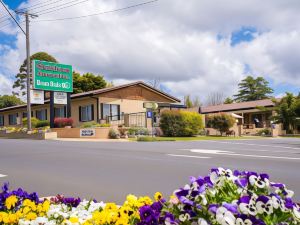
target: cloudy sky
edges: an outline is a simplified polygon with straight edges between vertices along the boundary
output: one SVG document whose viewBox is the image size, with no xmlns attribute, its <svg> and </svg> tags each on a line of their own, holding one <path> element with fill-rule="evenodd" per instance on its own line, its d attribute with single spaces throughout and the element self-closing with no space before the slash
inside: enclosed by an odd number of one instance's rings
<svg viewBox="0 0 300 225">
<path fill-rule="evenodd" d="M 241 79 L 250 74 L 254 76 L 264 76 L 275 91 L 275 96 L 280 96 L 286 91 L 297 93 L 300 89 L 300 0 L 183 0 L 159 0 L 146 5 L 114 13 L 109 13 L 72 20 L 55 20 L 57 19 L 88 15 L 117 9 L 148 1 L 141 0 L 4 0 L 10 10 L 27 7 L 32 12 L 36 12 L 40 17 L 31 20 L 31 53 L 45 51 L 57 58 L 59 62 L 73 65 L 74 69 L 81 72 L 92 72 L 103 75 L 116 84 L 139 80 L 147 81 L 156 79 L 161 81 L 161 85 L 163 89 L 180 98 L 186 94 L 197 95 L 204 101 L 206 96 L 213 92 L 220 92 L 229 97 L 237 91 L 237 85 Z M 7 14 L 0 4 L 0 94 L 10 93 L 12 84 L 19 67 L 25 56 L 25 36 L 15 24 L 7 20 Z M 23 21 L 23 17 L 18 17 L 19 22 Z"/>
</svg>

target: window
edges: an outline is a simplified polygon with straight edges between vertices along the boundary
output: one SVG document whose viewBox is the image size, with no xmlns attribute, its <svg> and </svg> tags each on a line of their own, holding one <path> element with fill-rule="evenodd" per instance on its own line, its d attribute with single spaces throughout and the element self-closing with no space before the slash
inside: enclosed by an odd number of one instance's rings
<svg viewBox="0 0 300 225">
<path fill-rule="evenodd" d="M 27 112 L 23 112 L 22 114 L 22 118 L 27 118 Z M 33 111 L 31 111 L 31 117 L 33 117 Z"/>
<path fill-rule="evenodd" d="M 4 126 L 4 115 L 0 115 L 0 126 Z"/>
<path fill-rule="evenodd" d="M 90 121 L 94 120 L 94 105 L 90 105 L 86 106 L 80 106 L 79 109 L 79 120 L 82 122 Z"/>
<path fill-rule="evenodd" d="M 36 110 L 36 118 L 40 120 L 47 120 L 47 110 L 45 109 L 41 109 L 43 110 Z"/>
<path fill-rule="evenodd" d="M 120 105 L 114 104 L 102 104 L 102 117 L 100 118 L 105 119 L 108 117 L 111 117 L 110 120 L 120 120 Z"/>
<path fill-rule="evenodd" d="M 102 115 L 102 119 L 106 119 L 107 117 L 111 115 L 110 106 L 109 104 L 103 104 L 102 107 L 103 111 Z"/>
<path fill-rule="evenodd" d="M 66 108 L 64 107 L 59 107 L 54 109 L 55 114 L 55 118 L 62 118 L 66 117 Z"/>
<path fill-rule="evenodd" d="M 9 125 L 17 125 L 17 120 L 18 114 L 16 113 L 14 114 L 10 114 L 9 117 Z"/>
</svg>

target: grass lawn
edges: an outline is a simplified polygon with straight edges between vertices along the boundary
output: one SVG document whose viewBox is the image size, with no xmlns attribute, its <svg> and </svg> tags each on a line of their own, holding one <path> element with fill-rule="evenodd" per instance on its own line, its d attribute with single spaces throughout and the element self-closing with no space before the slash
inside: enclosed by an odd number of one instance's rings
<svg viewBox="0 0 300 225">
<path fill-rule="evenodd" d="M 149 136 L 144 136 L 146 137 L 134 138 L 129 138 L 129 140 L 134 141 L 150 142 L 157 141 L 192 141 L 211 140 L 234 140 L 249 139 L 253 139 L 266 138 L 264 137 L 257 136 L 253 137 L 238 137 L 212 136 L 206 136 L 188 137 L 155 137 L 153 138 Z"/>
</svg>

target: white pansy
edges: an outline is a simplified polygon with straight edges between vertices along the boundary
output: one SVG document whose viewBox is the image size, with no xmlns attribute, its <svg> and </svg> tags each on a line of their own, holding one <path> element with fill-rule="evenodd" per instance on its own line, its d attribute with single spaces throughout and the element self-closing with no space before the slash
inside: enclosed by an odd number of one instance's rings
<svg viewBox="0 0 300 225">
<path fill-rule="evenodd" d="M 270 184 L 269 180 L 266 178 L 262 179 L 259 175 L 259 177 L 254 175 L 252 175 L 249 177 L 249 181 L 252 186 L 255 186 L 259 188 L 264 188 L 269 186 Z"/>
<path fill-rule="evenodd" d="M 233 214 L 224 207 L 219 207 L 217 210 L 216 214 L 216 218 L 217 222 L 221 224 L 222 225 L 235 225 L 235 222 L 236 220 Z"/>
<path fill-rule="evenodd" d="M 205 219 L 199 218 L 198 221 L 198 225 L 208 225 L 207 221 Z"/>
<path fill-rule="evenodd" d="M 239 218 L 235 220 L 237 221 L 236 222 L 235 225 L 252 225 L 253 224 L 251 220 L 248 219 L 244 220 L 240 218 Z"/>
<path fill-rule="evenodd" d="M 257 212 L 260 214 L 267 213 L 269 215 L 273 213 L 273 209 L 272 202 L 274 202 L 270 199 L 265 203 L 261 201 L 258 201 L 256 204 Z"/>
<path fill-rule="evenodd" d="M 300 221 L 300 216 L 299 207 L 294 206 L 293 209 L 293 214 L 295 218 L 296 219 Z"/>
<path fill-rule="evenodd" d="M 190 219 L 190 215 L 187 213 L 183 214 L 182 213 L 179 217 L 179 220 L 182 222 L 188 221 Z"/>
</svg>

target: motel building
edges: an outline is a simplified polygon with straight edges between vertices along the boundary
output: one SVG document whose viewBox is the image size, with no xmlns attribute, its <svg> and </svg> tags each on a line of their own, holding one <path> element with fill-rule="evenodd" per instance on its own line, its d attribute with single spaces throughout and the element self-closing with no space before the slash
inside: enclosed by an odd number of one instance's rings
<svg viewBox="0 0 300 225">
<path fill-rule="evenodd" d="M 267 99 L 263 100 L 251 101 L 245 102 L 228 104 L 224 104 L 212 106 L 204 106 L 199 108 L 199 112 L 204 116 L 206 127 L 206 131 L 211 135 L 217 135 L 219 131 L 217 131 L 212 128 L 207 127 L 207 117 L 214 114 L 223 113 L 229 114 L 236 119 L 236 122 L 231 130 L 237 135 L 255 135 L 264 130 L 267 129 L 272 133 L 272 136 L 284 135 L 287 133 L 283 129 L 282 124 L 274 124 L 271 120 L 271 116 L 275 114 L 274 108 L 275 104 L 271 99 Z M 264 108 L 264 110 L 259 110 L 260 106 Z"/>
<path fill-rule="evenodd" d="M 73 127 L 79 127 L 84 123 L 93 121 L 102 124 L 110 124 L 113 126 L 138 127 L 152 127 L 152 119 L 147 118 L 147 110 L 144 106 L 144 103 L 149 102 L 158 104 L 157 112 L 166 109 L 177 109 L 183 107 L 180 103 L 180 100 L 160 90 L 154 88 L 141 81 L 132 83 L 100 89 L 83 93 L 75 94 L 71 94 L 71 117 L 73 120 Z M 12 126 L 17 127 L 22 127 L 22 119 L 27 117 L 27 109 L 25 104 L 16 106 L 0 109 L 0 127 L 8 127 Z M 44 105 L 31 104 L 31 116 L 41 120 L 50 120 L 50 99 L 44 101 Z M 60 118 L 67 117 L 67 105 L 54 105 L 55 118 Z"/>
</svg>

